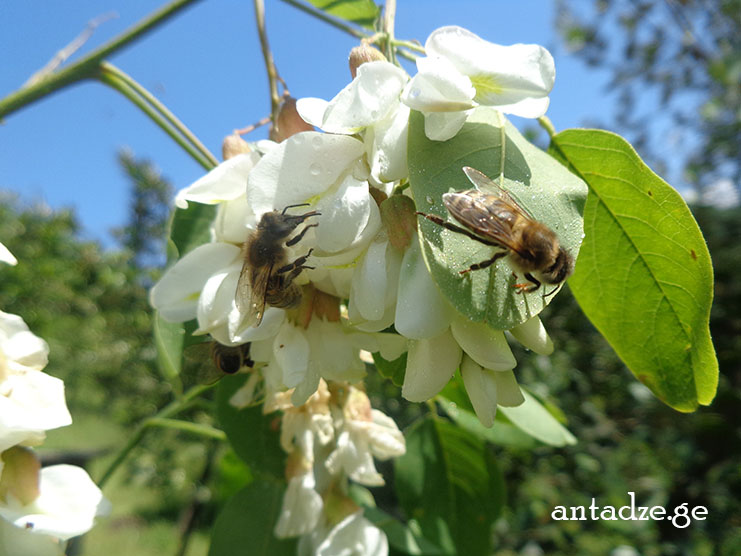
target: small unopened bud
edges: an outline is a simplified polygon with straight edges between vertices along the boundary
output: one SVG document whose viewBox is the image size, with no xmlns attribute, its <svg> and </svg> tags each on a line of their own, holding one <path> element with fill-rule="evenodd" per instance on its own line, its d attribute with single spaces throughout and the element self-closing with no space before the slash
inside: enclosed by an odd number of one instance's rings
<svg viewBox="0 0 741 556">
<path fill-rule="evenodd" d="M 280 142 L 300 132 L 307 131 L 313 131 L 314 127 L 302 119 L 297 110 L 295 98 L 289 96 L 284 98 L 279 109 L 277 117 L 270 131 L 269 135 L 270 139 L 276 142 Z"/>
<path fill-rule="evenodd" d="M 383 53 L 374 47 L 366 43 L 361 43 L 361 45 L 352 48 L 349 57 L 349 64 L 351 75 L 353 79 L 356 78 L 357 68 L 364 63 L 374 61 L 385 61 L 387 60 Z"/>
<path fill-rule="evenodd" d="M 414 203 L 410 198 L 403 195 L 392 195 L 381 204 L 380 208 L 380 212 L 382 223 L 387 233 L 389 241 L 393 247 L 399 251 L 404 251 L 411 243 L 417 228 L 417 220 Z"/>
<path fill-rule="evenodd" d="M 7 501 L 9 494 L 26 506 L 38 498 L 40 492 L 39 485 L 40 462 L 32 450 L 18 445 L 3 452 L 1 457 L 3 465 L 0 477 L 0 500 Z"/>
<path fill-rule="evenodd" d="M 222 156 L 223 160 L 227 160 L 239 154 L 252 152 L 249 144 L 236 133 L 234 133 L 224 138 L 222 145 Z"/>
</svg>

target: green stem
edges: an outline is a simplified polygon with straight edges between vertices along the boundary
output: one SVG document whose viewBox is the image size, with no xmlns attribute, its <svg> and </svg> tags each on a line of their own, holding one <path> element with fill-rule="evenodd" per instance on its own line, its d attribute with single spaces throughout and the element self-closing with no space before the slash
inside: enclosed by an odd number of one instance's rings
<svg viewBox="0 0 741 556">
<path fill-rule="evenodd" d="M 391 42 L 394 46 L 406 48 L 413 51 L 424 55 L 427 52 L 423 46 L 412 41 L 393 39 Z"/>
<path fill-rule="evenodd" d="M 277 115 L 280 103 L 280 98 L 277 85 L 278 75 L 274 60 L 269 45 L 265 25 L 265 12 L 263 0 L 254 0 L 255 13 L 260 43 L 268 77 L 271 102 L 271 114 L 274 122 Z"/>
<path fill-rule="evenodd" d="M 555 136 L 556 132 L 555 128 L 550 119 L 546 116 L 542 116 L 538 118 L 538 122 L 546 131 L 551 139 Z"/>
<path fill-rule="evenodd" d="M 281 0 L 284 2 L 318 19 L 359 39 L 366 38 L 368 35 L 346 24 L 340 20 L 334 18 L 315 8 L 306 5 L 296 0 Z"/>
<path fill-rule="evenodd" d="M 185 139 L 190 142 L 209 163 L 213 167 L 218 165 L 219 161 L 187 127 L 161 102 L 145 88 L 127 74 L 117 67 L 107 62 L 103 61 L 100 65 L 101 73 L 107 73 L 113 75 L 119 79 L 144 100 L 153 108 Z"/>
<path fill-rule="evenodd" d="M 143 35 L 161 23 L 165 21 L 196 0 L 176 0 L 152 14 L 116 38 L 97 49 L 84 58 L 58 71 L 51 73 L 34 84 L 20 89 L 12 93 L 0 101 L 0 119 L 41 98 L 79 81 L 95 77 L 98 71 L 100 63 L 104 58 L 112 54 Z"/>
<path fill-rule="evenodd" d="M 104 84 L 109 86 L 122 94 L 145 113 L 151 119 L 206 170 L 210 170 L 215 166 L 206 158 L 188 141 L 183 137 L 177 129 L 173 127 L 161 113 L 156 110 L 147 102 L 125 81 L 115 73 L 110 72 L 107 68 L 101 66 L 98 76 L 99 80 Z"/>
<path fill-rule="evenodd" d="M 108 481 L 117 468 L 123 463 L 131 452 L 142 440 L 148 428 L 150 428 L 152 421 L 167 419 L 182 411 L 190 406 L 192 401 L 209 389 L 214 385 L 200 385 L 190 389 L 180 398 L 167 405 L 154 416 L 140 423 L 129 441 L 119 452 L 97 482 L 98 486 L 102 488 L 104 484 Z"/>
<path fill-rule="evenodd" d="M 396 0 L 386 0 L 384 8 L 384 14 L 382 23 L 384 31 L 386 35 L 385 43 L 386 57 L 390 62 L 395 63 L 395 50 L 393 46 L 395 25 L 396 5 Z"/>
<path fill-rule="evenodd" d="M 210 426 L 176 419 L 162 418 L 152 418 L 147 420 L 147 426 L 152 427 L 158 427 L 184 431 L 222 441 L 227 439 L 226 434 L 221 430 Z"/>
</svg>

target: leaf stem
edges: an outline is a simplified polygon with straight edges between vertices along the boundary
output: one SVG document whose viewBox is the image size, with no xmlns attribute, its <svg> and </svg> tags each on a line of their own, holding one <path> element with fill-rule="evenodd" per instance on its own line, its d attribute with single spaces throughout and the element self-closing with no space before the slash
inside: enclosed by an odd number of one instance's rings
<svg viewBox="0 0 741 556">
<path fill-rule="evenodd" d="M 186 125 L 181 122 L 167 107 L 145 88 L 130 76 L 117 67 L 107 62 L 103 61 L 100 65 L 100 72 L 114 75 L 127 85 L 153 108 L 185 139 L 211 164 L 207 169 L 211 169 L 219 164 L 218 160 Z"/>
<path fill-rule="evenodd" d="M 537 120 L 541 127 L 545 129 L 551 139 L 555 136 L 556 132 L 555 128 L 551 121 L 548 117 L 544 115 L 538 118 Z"/>
<path fill-rule="evenodd" d="M 382 23 L 382 28 L 386 35 L 385 42 L 385 53 L 388 60 L 393 63 L 395 62 L 395 52 L 393 43 L 394 39 L 395 20 L 396 10 L 396 0 L 386 0 L 384 8 L 384 13 Z"/>
<path fill-rule="evenodd" d="M 222 441 L 227 439 L 226 434 L 221 430 L 207 425 L 169 418 L 160 418 L 156 417 L 147 420 L 147 426 L 152 427 L 158 427 L 179 430 Z"/>
<path fill-rule="evenodd" d="M 208 171 L 215 166 L 206 158 L 188 141 L 179 132 L 161 113 L 156 110 L 139 95 L 130 84 L 125 81 L 118 75 L 109 71 L 108 68 L 101 67 L 97 78 L 104 84 L 109 86 L 119 92 L 139 108 L 162 129 L 195 160 Z"/>
<path fill-rule="evenodd" d="M 190 406 L 193 401 L 204 392 L 213 387 L 213 385 L 199 385 L 190 389 L 180 398 L 172 402 L 159 411 L 156 415 L 141 422 L 135 430 L 134 434 L 123 448 L 119 452 L 101 476 L 97 483 L 101 488 L 108 481 L 117 468 L 123 463 L 131 452 L 141 441 L 153 422 L 161 424 L 162 420 L 166 420 Z"/>
<path fill-rule="evenodd" d="M 278 74 L 269 44 L 265 27 L 265 15 L 264 0 L 254 0 L 255 15 L 260 42 L 267 73 L 269 84 L 271 104 L 271 114 L 274 122 L 277 115 L 280 103 L 280 98 L 277 84 L 278 78 Z"/>
<path fill-rule="evenodd" d="M 100 62 L 106 57 L 114 53 L 165 21 L 196 0 L 175 0 L 149 16 L 128 30 L 75 63 L 60 70 L 49 74 L 32 85 L 23 87 L 0 100 L 0 119 L 35 101 L 76 82 L 95 77 L 99 69 Z"/>
</svg>

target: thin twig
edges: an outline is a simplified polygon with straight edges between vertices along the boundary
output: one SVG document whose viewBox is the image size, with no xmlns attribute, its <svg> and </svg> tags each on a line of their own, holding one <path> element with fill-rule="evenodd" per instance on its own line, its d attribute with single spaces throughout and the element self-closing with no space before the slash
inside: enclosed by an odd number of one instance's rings
<svg viewBox="0 0 741 556">
<path fill-rule="evenodd" d="M 101 61 L 142 36 L 149 31 L 163 23 L 196 0 L 175 0 L 149 16 L 114 39 L 94 51 L 84 58 L 70 65 L 50 74 L 33 85 L 21 88 L 0 100 L 0 119 L 35 101 L 76 82 L 95 77 Z"/>
<path fill-rule="evenodd" d="M 264 125 L 268 124 L 272 121 L 272 117 L 268 116 L 252 124 L 240 129 L 235 129 L 233 133 L 240 135 L 240 136 L 245 135 Z"/>
<path fill-rule="evenodd" d="M 386 35 L 386 57 L 390 62 L 394 63 L 395 59 L 395 51 L 393 43 L 394 39 L 395 18 L 396 12 L 396 0 L 386 0 L 382 23 L 383 27 L 382 28 Z"/>
<path fill-rule="evenodd" d="M 67 45 L 56 53 L 49 62 L 31 76 L 21 87 L 28 87 L 42 80 L 52 73 L 85 44 L 90 38 L 98 26 L 105 22 L 118 17 L 117 12 L 109 12 L 93 19 L 88 22 L 84 30 Z"/>
<path fill-rule="evenodd" d="M 274 119 L 277 115 L 280 103 L 280 98 L 277 85 L 278 79 L 278 74 L 272 54 L 269 45 L 265 25 L 265 19 L 264 0 L 254 0 L 255 14 L 261 48 L 266 68 L 269 83 L 271 103 L 271 114 Z"/>
</svg>

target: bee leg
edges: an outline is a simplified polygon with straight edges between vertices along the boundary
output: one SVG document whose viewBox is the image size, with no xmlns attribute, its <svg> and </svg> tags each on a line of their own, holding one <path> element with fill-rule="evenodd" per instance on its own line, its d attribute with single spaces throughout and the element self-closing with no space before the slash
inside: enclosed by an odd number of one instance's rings
<svg viewBox="0 0 741 556">
<path fill-rule="evenodd" d="M 460 274 L 465 274 L 469 272 L 486 268 L 490 266 L 494 263 L 499 259 L 507 255 L 507 252 L 499 252 L 501 253 L 496 253 L 493 257 L 485 261 L 478 263 L 472 265 L 467 269 L 460 271 Z"/>
<path fill-rule="evenodd" d="M 517 289 L 517 293 L 531 293 L 535 291 L 540 288 L 541 282 L 529 273 L 525 273 L 524 277 L 532 283 L 528 284 L 524 283 L 513 285 Z"/>
<path fill-rule="evenodd" d="M 290 246 L 294 245 L 300 241 L 308 230 L 310 228 L 316 227 L 319 225 L 317 224 L 312 224 L 305 226 L 301 232 L 293 238 L 285 243 L 286 246 Z"/>
<path fill-rule="evenodd" d="M 299 257 L 292 262 L 277 269 L 276 274 L 282 274 L 290 272 L 291 280 L 297 276 L 303 268 L 315 268 L 305 266 L 305 264 L 312 252 L 314 248 L 311 248 L 306 255 Z"/>
<path fill-rule="evenodd" d="M 422 216 L 431 221 L 447 229 L 464 235 L 478 242 L 491 246 L 501 247 L 498 243 L 492 242 L 480 237 L 465 229 L 448 222 L 437 216 L 420 212 L 416 212 L 416 214 Z"/>
</svg>

